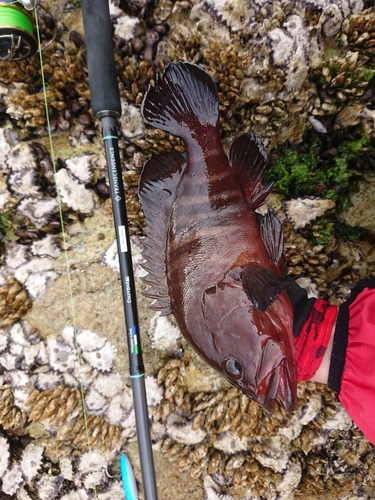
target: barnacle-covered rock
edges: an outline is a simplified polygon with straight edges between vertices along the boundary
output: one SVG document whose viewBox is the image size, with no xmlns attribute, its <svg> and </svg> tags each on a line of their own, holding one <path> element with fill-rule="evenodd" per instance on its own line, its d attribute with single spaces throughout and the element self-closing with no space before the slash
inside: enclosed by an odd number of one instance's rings
<svg viewBox="0 0 375 500">
<path fill-rule="evenodd" d="M 22 427 L 26 420 L 26 414 L 18 409 L 14 404 L 13 389 L 10 384 L 4 384 L 0 386 L 0 422 L 2 426 L 5 430 L 14 430 Z"/>
<path fill-rule="evenodd" d="M 373 8 L 369 8 L 361 12 L 354 13 L 343 21 L 342 27 L 342 31 L 345 37 L 345 40 L 351 50 L 360 50 L 364 55 L 372 58 L 372 61 L 375 53 L 374 44 L 374 37 L 375 13 Z"/>
<path fill-rule="evenodd" d="M 8 278 L 4 285 L 0 286 L 0 327 L 4 327 L 16 322 L 25 314 L 32 304 L 28 293 L 21 283 L 14 278 Z"/>
<path fill-rule="evenodd" d="M 122 427 L 112 425 L 105 421 L 102 415 L 97 415 L 89 414 L 85 420 L 84 416 L 81 395 L 79 389 L 70 389 L 62 384 L 57 389 L 51 390 L 39 391 L 35 388 L 24 405 L 30 420 L 34 422 L 42 422 L 47 431 L 51 432 L 57 430 L 55 439 L 66 445 L 68 444 L 72 446 L 76 449 L 85 449 L 87 446 L 87 432 L 89 433 L 89 437 L 92 448 L 102 450 L 113 450 L 118 446 L 122 431 Z M 39 442 L 44 445 L 53 446 L 53 441 L 52 436 Z"/>
</svg>

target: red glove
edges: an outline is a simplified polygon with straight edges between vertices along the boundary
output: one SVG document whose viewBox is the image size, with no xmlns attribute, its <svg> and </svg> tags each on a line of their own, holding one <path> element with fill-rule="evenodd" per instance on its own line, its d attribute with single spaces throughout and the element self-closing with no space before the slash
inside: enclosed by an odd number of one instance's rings
<svg viewBox="0 0 375 500">
<path fill-rule="evenodd" d="M 287 290 L 294 309 L 294 332 L 296 352 L 297 370 L 298 381 L 310 380 L 314 375 L 318 369 L 321 363 L 331 336 L 332 331 L 337 315 L 337 307 L 329 304 L 326 300 L 312 298 L 308 299 L 306 291 L 290 278 L 287 278 Z"/>
<path fill-rule="evenodd" d="M 289 283 L 287 287 L 295 312 L 295 321 L 300 322 L 301 314 L 309 306 L 310 312 L 301 329 L 295 332 L 296 344 L 296 357 L 299 381 L 311 379 L 319 366 L 329 341 L 330 334 L 337 318 L 329 372 L 328 387 L 337 392 L 340 400 L 349 415 L 370 441 L 375 445 L 375 277 L 359 282 L 354 288 L 349 299 L 341 305 L 337 313 L 337 308 L 322 299 L 313 299 L 301 298 L 304 294 L 296 289 L 297 283 Z M 296 300 L 299 295 L 300 299 Z"/>
</svg>

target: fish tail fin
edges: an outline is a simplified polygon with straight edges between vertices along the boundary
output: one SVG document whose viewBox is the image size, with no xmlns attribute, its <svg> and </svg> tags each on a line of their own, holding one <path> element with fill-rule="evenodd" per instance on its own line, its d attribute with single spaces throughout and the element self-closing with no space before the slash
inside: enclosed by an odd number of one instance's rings
<svg viewBox="0 0 375 500">
<path fill-rule="evenodd" d="M 217 127 L 219 118 L 218 99 L 216 86 L 210 75 L 198 66 L 190 63 L 171 63 L 166 66 L 162 80 L 158 78 L 154 87 L 149 86 L 142 104 L 142 113 L 145 120 L 153 126 L 180 137 L 185 140 L 199 132 L 202 127 Z"/>
</svg>

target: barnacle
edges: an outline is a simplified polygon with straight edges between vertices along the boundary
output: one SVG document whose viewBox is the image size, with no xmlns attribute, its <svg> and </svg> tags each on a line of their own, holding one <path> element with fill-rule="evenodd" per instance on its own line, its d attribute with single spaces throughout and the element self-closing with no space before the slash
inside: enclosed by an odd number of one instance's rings
<svg viewBox="0 0 375 500">
<path fill-rule="evenodd" d="M 0 327 L 4 327 L 16 322 L 21 318 L 32 305 L 31 301 L 27 292 L 20 282 L 13 278 L 8 278 L 4 284 L 0 288 Z"/>
<path fill-rule="evenodd" d="M 47 429 L 57 429 L 55 439 L 66 445 L 74 446 L 75 449 L 87 449 L 87 429 L 89 429 L 89 435 L 92 448 L 103 450 L 115 449 L 121 436 L 122 430 L 121 426 L 115 426 L 108 423 L 102 416 L 89 415 L 85 421 L 82 405 L 82 398 L 79 389 L 71 389 L 61 384 L 58 388 L 43 391 L 33 390 L 25 404 L 25 408 L 31 421 L 40 422 L 48 419 Z M 48 438 L 51 442 L 52 437 Z"/>
<path fill-rule="evenodd" d="M 26 421 L 26 414 L 19 409 L 14 404 L 13 390 L 11 384 L 4 384 L 0 386 L 0 399 L 1 403 L 0 408 L 0 422 L 2 426 L 5 430 L 12 430 L 17 429 L 22 427 Z"/>
</svg>

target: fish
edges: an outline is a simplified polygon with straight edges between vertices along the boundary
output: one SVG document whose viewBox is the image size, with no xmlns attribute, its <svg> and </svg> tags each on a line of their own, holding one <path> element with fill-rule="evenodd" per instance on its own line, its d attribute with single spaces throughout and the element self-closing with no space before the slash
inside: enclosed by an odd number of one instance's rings
<svg viewBox="0 0 375 500">
<path fill-rule="evenodd" d="M 154 300 L 150 307 L 164 315 L 173 314 L 182 334 L 201 357 L 230 383 L 269 412 L 273 411 L 278 400 L 289 413 L 297 406 L 297 379 L 293 333 L 293 309 L 285 288 L 286 262 L 283 251 L 283 235 L 280 221 L 271 210 L 261 217 L 256 211 L 266 200 L 273 185 L 263 185 L 263 176 L 268 163 L 266 151 L 260 138 L 251 130 L 236 138 L 230 148 L 229 159 L 224 151 L 220 135 L 218 94 L 215 82 L 205 70 L 193 63 L 181 62 L 166 65 L 162 78 L 157 78 L 154 86 L 149 85 L 142 103 L 141 112 L 147 123 L 182 139 L 185 147 L 185 154 L 174 151 L 154 155 L 144 164 L 139 181 L 139 199 L 145 216 L 144 267 L 148 274 L 143 278 L 148 287 L 144 295 Z"/>
</svg>

